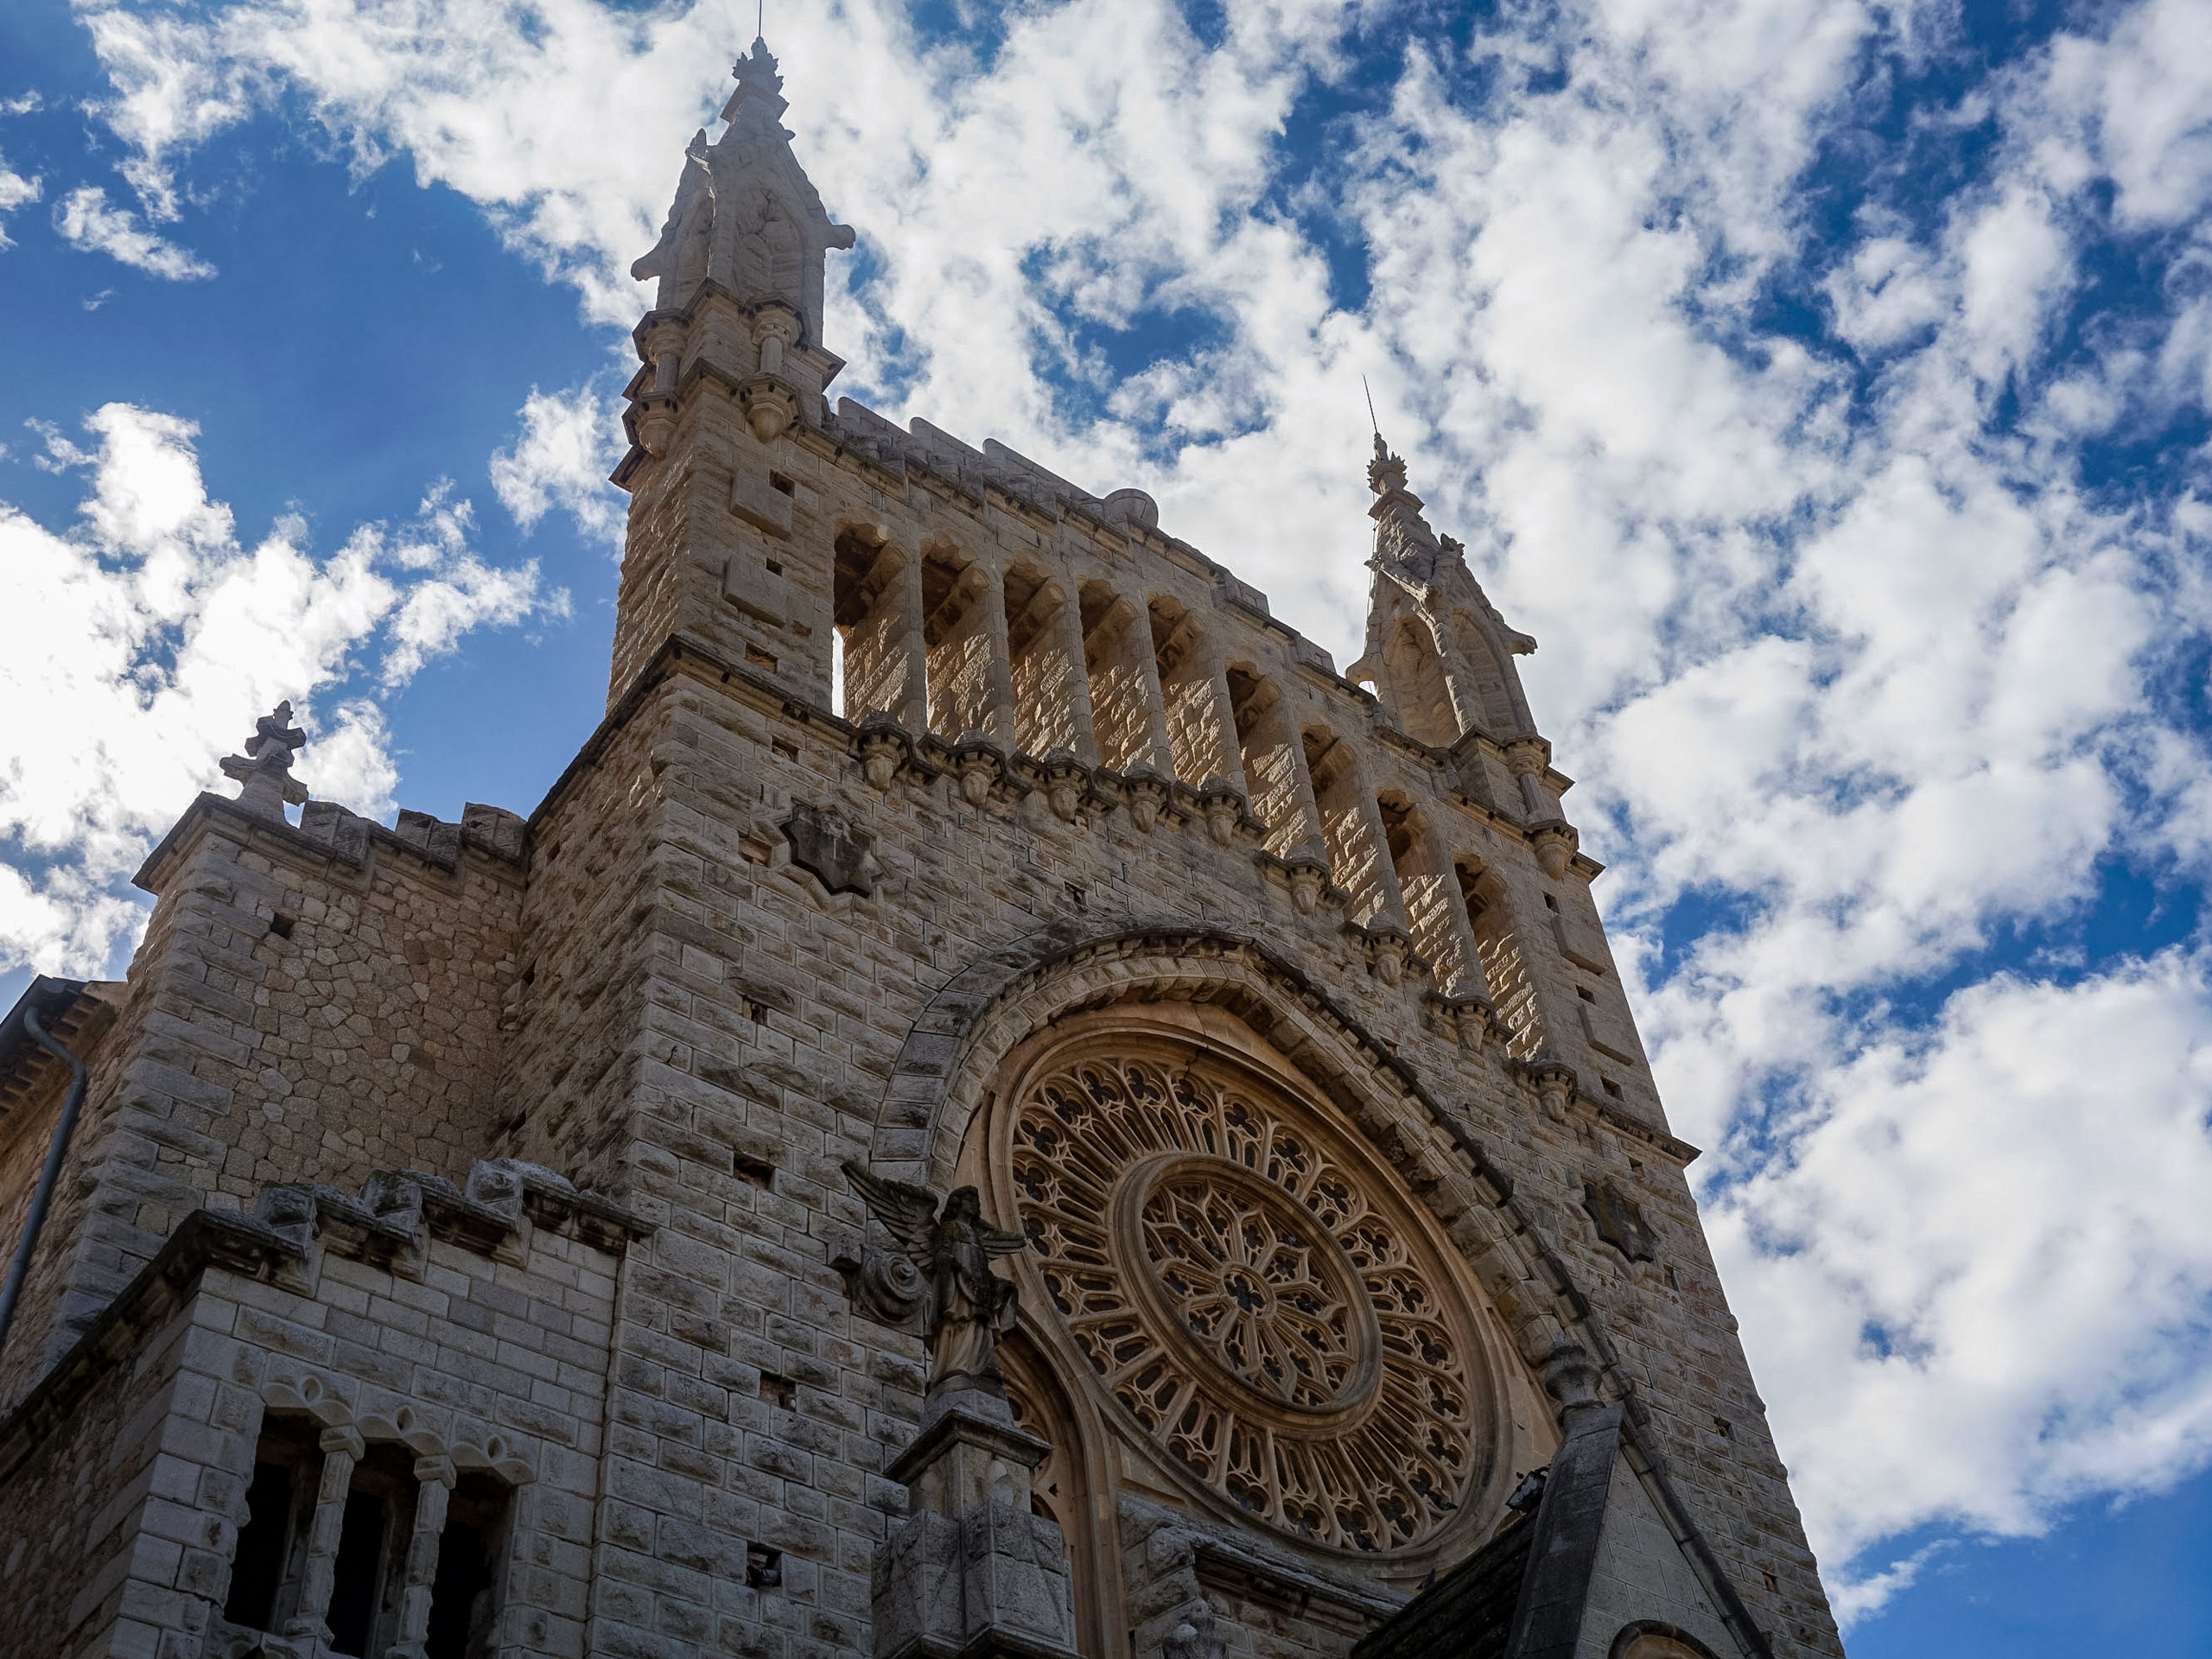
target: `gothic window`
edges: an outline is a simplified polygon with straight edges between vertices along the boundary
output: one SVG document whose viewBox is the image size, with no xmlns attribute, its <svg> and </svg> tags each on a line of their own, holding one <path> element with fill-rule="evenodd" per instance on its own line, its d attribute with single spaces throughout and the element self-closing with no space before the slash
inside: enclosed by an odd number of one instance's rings
<svg viewBox="0 0 2212 1659">
<path fill-rule="evenodd" d="M 1084 582 L 1080 591 L 1080 616 L 1090 683 L 1096 739 L 1102 765 L 1125 772 L 1147 760 L 1150 740 L 1150 693 L 1136 651 L 1150 647 L 1141 637 L 1137 611 L 1105 583 Z"/>
<path fill-rule="evenodd" d="M 1062 645 L 1060 611 L 1065 601 L 1059 585 L 1030 566 L 1008 570 L 1003 583 L 1009 664 L 1015 714 L 1016 747 L 1039 758 L 1058 748 L 1076 747 L 1075 665 Z"/>
<path fill-rule="evenodd" d="M 1427 820 L 1405 795 L 1390 791 L 1377 796 L 1377 804 L 1392 864 L 1406 906 L 1416 950 L 1432 963 L 1439 985 L 1451 986 L 1464 978 L 1480 979 L 1480 963 L 1462 961 L 1461 932 L 1449 910 L 1465 903 L 1457 883 L 1440 869 Z"/>
<path fill-rule="evenodd" d="M 970 732 L 991 732 L 992 635 L 985 607 L 977 601 L 988 592 L 986 571 L 957 550 L 941 543 L 925 550 L 921 574 L 923 632 L 927 659 L 929 716 L 931 730 L 950 742 Z"/>
<path fill-rule="evenodd" d="M 896 549 L 851 527 L 840 531 L 835 542 L 833 620 L 842 654 L 842 714 L 854 721 L 874 711 L 898 711 L 906 675 L 906 632 L 899 612 L 898 575 L 904 560 Z"/>
<path fill-rule="evenodd" d="M 1485 988 L 1505 1029 L 1508 1052 L 1523 1058 L 1543 1046 L 1544 1034 L 1535 986 L 1521 938 L 1514 929 L 1503 882 L 1493 874 L 1486 873 L 1478 860 L 1462 856 L 1453 864 L 1458 885 L 1473 934 Z"/>
<path fill-rule="evenodd" d="M 1386 881 L 1388 848 L 1375 844 L 1369 831 L 1370 805 L 1363 797 L 1355 748 L 1326 728 L 1311 728 L 1302 733 L 1302 743 L 1321 819 L 1332 880 L 1352 895 L 1346 914 L 1355 920 L 1367 922 L 1389 904 L 1391 882 Z"/>
<path fill-rule="evenodd" d="M 1254 1521 L 1326 1548 L 1374 1553 L 1420 1546 L 1466 1512 L 1492 1472 L 1496 1407 L 1471 1306 L 1437 1240 L 1396 1179 L 1294 1086 L 1205 1043 L 1161 1031 L 1135 1030 L 1101 1014 L 1094 1029 L 1031 1061 L 1011 1083 L 995 1130 L 1004 1201 L 1035 1245 L 1021 1260 L 1040 1281 L 1065 1342 L 1123 1425 L 1146 1440 L 1183 1479 Z"/>
<path fill-rule="evenodd" d="M 1429 626 L 1415 617 L 1402 618 L 1384 649 L 1384 683 L 1391 707 L 1407 734 L 1420 742 L 1447 747 L 1460 736 L 1441 662 Z"/>
<path fill-rule="evenodd" d="M 1240 664 L 1228 668 L 1226 678 L 1252 813 L 1268 827 L 1268 849 L 1281 855 L 1304 834 L 1298 777 L 1292 751 L 1292 734 L 1277 684 Z"/>
<path fill-rule="evenodd" d="M 1524 723 L 1516 714 L 1507 679 L 1510 671 L 1494 643 L 1491 632 L 1467 612 L 1459 613 L 1454 621 L 1454 640 L 1472 678 L 1475 699 L 1482 711 L 1484 726 L 1493 737 L 1506 738 L 1520 734 Z"/>
<path fill-rule="evenodd" d="M 1215 779 L 1233 779 L 1240 768 L 1230 751 L 1216 695 L 1212 672 L 1198 625 L 1184 606 L 1171 596 L 1154 595 L 1147 604 L 1151 640 L 1166 716 L 1176 776 L 1194 788 Z"/>
<path fill-rule="evenodd" d="M 1078 1648 L 1084 1659 L 1102 1659 L 1113 1645 L 1105 1639 L 1101 1600 L 1102 1572 L 1094 1558 L 1099 1544 L 1090 1524 L 1091 1508 L 1085 1446 L 1073 1408 L 1050 1363 L 1025 1333 L 1016 1330 L 1000 1344 L 998 1353 L 1009 1405 L 1018 1427 L 1048 1443 L 1052 1449 L 1032 1474 L 1032 1510 L 1060 1527 L 1068 1567 Z"/>
</svg>

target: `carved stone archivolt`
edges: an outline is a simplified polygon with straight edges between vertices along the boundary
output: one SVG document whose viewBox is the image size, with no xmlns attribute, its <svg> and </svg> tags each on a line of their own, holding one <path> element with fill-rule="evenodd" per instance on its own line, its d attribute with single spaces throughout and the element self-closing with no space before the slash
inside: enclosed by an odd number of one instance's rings
<svg viewBox="0 0 2212 1659">
<path fill-rule="evenodd" d="M 1040 1281 L 1066 1341 L 1130 1425 L 1187 1477 L 1254 1518 L 1316 1544 L 1361 1552 L 1414 1547 L 1450 1524 L 1491 1471 L 1489 1374 L 1468 1300 L 1402 1191 L 1294 1086 L 1200 1042 L 1181 1042 L 1156 1030 L 1100 1029 L 1027 1062 L 996 1108 L 992 1159 L 1035 1255 L 1022 1259 Z"/>
</svg>

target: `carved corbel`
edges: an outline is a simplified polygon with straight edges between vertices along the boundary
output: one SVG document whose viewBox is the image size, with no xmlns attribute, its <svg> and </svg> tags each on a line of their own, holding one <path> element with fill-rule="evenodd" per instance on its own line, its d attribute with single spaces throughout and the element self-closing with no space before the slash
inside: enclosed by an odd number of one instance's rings
<svg viewBox="0 0 2212 1659">
<path fill-rule="evenodd" d="M 1243 795 L 1224 779 L 1211 779 L 1198 791 L 1198 805 L 1211 839 L 1218 846 L 1227 847 L 1232 842 L 1236 827 L 1246 810 Z"/>
<path fill-rule="evenodd" d="M 951 768 L 958 779 L 962 796 L 970 806 L 982 807 L 1007 776 L 1007 757 L 982 733 L 972 730 L 963 734 L 951 750 Z"/>
<path fill-rule="evenodd" d="M 789 387 L 779 380 L 762 374 L 744 380 L 739 389 L 739 400 L 748 423 L 757 439 L 764 443 L 772 442 L 795 423 L 798 416 L 798 399 Z"/>
<path fill-rule="evenodd" d="M 1579 837 L 1575 830 L 1563 821 L 1555 819 L 1534 827 L 1529 835 L 1540 865 L 1549 878 L 1558 880 L 1563 877 L 1579 847 Z"/>
<path fill-rule="evenodd" d="M 1035 766 L 1037 778 L 1055 815 L 1065 822 L 1075 822 L 1090 785 L 1090 772 L 1068 748 L 1054 749 Z"/>
<path fill-rule="evenodd" d="M 1325 860 L 1311 850 L 1300 849 L 1293 852 L 1284 860 L 1293 904 L 1301 916 L 1311 916 L 1316 912 L 1322 895 L 1329 885 L 1329 868 Z"/>
<path fill-rule="evenodd" d="M 1578 1078 L 1574 1069 L 1548 1048 L 1525 1061 L 1518 1063 L 1515 1069 L 1535 1087 L 1546 1114 L 1556 1122 L 1567 1122 L 1569 1106 L 1576 1093 Z"/>
<path fill-rule="evenodd" d="M 1363 926 L 1347 923 L 1346 932 L 1358 943 L 1367 960 L 1370 972 L 1385 986 L 1396 986 L 1409 970 L 1426 966 L 1414 950 L 1410 933 L 1386 920 Z"/>
<path fill-rule="evenodd" d="M 1150 834 L 1172 793 L 1168 782 L 1149 766 L 1139 766 L 1126 775 L 1123 781 L 1123 794 L 1132 823 L 1142 833 Z"/>
<path fill-rule="evenodd" d="M 868 785 L 879 791 L 887 791 L 909 754 L 910 741 L 893 716 L 887 712 L 872 712 L 861 721 L 855 747 Z"/>
</svg>

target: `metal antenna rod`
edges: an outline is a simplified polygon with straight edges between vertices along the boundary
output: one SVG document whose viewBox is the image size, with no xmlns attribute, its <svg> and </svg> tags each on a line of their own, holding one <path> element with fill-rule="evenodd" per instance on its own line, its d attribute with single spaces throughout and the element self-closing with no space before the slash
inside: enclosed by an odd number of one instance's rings
<svg viewBox="0 0 2212 1659">
<path fill-rule="evenodd" d="M 1366 377 L 1363 374 L 1362 383 L 1370 416 L 1370 425 L 1376 435 L 1379 437 L 1379 424 L 1376 420 L 1371 394 Z"/>
</svg>

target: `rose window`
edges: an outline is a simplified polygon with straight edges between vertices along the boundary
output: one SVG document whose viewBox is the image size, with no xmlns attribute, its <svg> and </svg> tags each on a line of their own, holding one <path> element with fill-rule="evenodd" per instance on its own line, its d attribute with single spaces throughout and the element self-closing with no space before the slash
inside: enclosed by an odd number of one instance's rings
<svg viewBox="0 0 2212 1659">
<path fill-rule="evenodd" d="M 1265 1086 L 1155 1058 L 1086 1059 L 1053 1071 L 1025 1090 L 1012 1128 L 1014 1193 L 1047 1290 L 1076 1344 L 1109 1392 L 1162 1448 L 1205 1485 L 1259 1518 L 1319 1543 L 1368 1551 L 1414 1544 L 1452 1518 L 1476 1472 L 1467 1317 L 1396 1196 Z"/>
</svg>

